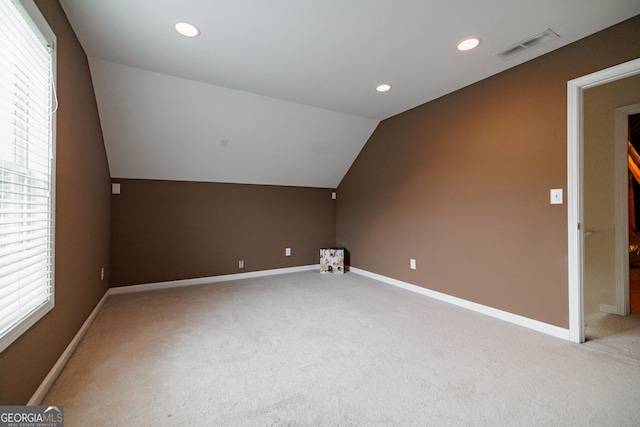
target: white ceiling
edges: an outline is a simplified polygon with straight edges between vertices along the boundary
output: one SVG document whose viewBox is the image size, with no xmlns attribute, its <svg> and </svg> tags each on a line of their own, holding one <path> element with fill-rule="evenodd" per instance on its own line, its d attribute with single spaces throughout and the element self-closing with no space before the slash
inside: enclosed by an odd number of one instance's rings
<svg viewBox="0 0 640 427">
<path fill-rule="evenodd" d="M 336 187 L 380 121 L 577 40 L 640 13 L 639 0 L 445 0 L 323 0 L 261 0 L 59 0 L 89 58 L 112 177 L 248 183 L 324 187 Z M 505 62 L 494 54 L 549 27 L 561 37 Z M 184 19 L 200 27 L 201 36 L 187 40 L 173 31 L 173 24 Z M 467 36 L 481 37 L 482 43 L 476 50 L 461 54 L 454 46 Z M 394 90 L 384 95 L 373 90 L 380 83 L 391 83 Z"/>
</svg>

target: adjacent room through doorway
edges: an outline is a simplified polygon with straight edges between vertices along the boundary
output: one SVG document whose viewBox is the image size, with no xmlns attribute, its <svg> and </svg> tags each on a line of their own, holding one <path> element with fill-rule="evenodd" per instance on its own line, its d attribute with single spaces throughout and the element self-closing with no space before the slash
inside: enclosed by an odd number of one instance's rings
<svg viewBox="0 0 640 427">
<path fill-rule="evenodd" d="M 640 184 L 639 180 L 640 176 L 637 178 L 630 167 L 629 174 L 629 232 L 630 236 L 629 283 L 630 309 L 631 314 L 640 314 L 640 232 L 638 229 L 640 226 Z M 640 149 L 640 113 L 628 116 L 630 152 L 634 151 L 637 153 Z M 637 246 L 638 250 L 632 250 Z"/>
<path fill-rule="evenodd" d="M 585 345 L 605 352 L 640 360 L 640 324 L 638 291 L 640 283 L 640 157 L 637 153 L 640 148 L 638 137 L 640 126 L 640 75 L 636 74 L 586 89 L 584 93 L 584 246 L 584 299 Z"/>
</svg>

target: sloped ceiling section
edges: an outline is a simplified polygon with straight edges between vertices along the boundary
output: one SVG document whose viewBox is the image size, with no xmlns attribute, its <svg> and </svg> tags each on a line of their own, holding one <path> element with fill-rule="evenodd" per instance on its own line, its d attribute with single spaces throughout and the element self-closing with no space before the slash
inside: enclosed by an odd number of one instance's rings
<svg viewBox="0 0 640 427">
<path fill-rule="evenodd" d="M 89 59 L 93 76 L 112 177 L 336 187 L 378 122 L 561 47 L 640 13 L 640 0 L 396 0 L 277 0 L 59 0 Z M 561 37 L 505 61 L 494 54 L 549 28 Z M 183 19 L 200 27 L 201 36 L 188 39 L 177 34 L 172 26 Z M 472 35 L 482 40 L 479 48 L 463 53 L 456 50 L 457 43 Z M 393 84 L 393 90 L 382 95 L 373 89 L 380 83 Z"/>
<path fill-rule="evenodd" d="M 379 122 L 375 120 L 322 109 L 143 70 L 97 59 L 89 59 L 112 177 L 150 179 L 285 185 L 333 188 L 337 186 Z"/>
</svg>

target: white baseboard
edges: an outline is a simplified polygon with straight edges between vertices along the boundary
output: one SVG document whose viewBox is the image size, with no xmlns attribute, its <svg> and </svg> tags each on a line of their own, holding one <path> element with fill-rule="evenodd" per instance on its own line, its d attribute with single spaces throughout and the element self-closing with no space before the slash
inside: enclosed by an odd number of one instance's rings
<svg viewBox="0 0 640 427">
<path fill-rule="evenodd" d="M 618 314 L 617 306 L 613 305 L 605 304 L 600 304 L 600 312 L 608 314 Z"/>
<path fill-rule="evenodd" d="M 556 337 L 566 340 L 570 340 L 569 329 L 566 329 L 512 313 L 486 306 L 456 297 L 424 288 L 405 282 L 353 267 L 349 267 L 349 271 L 395 286 L 408 290 L 442 301 L 486 315 L 521 326 Z"/>
<path fill-rule="evenodd" d="M 236 280 L 268 276 L 313 270 L 320 270 L 319 264 L 312 265 L 284 268 L 232 274 L 199 278 L 178 280 L 161 282 L 110 288 L 108 292 L 111 295 L 138 292 L 161 289 L 207 284 Z"/>
<path fill-rule="evenodd" d="M 66 365 L 75 350 L 93 322 L 103 307 L 107 299 L 108 299 L 109 291 L 107 291 L 90 314 L 55 364 L 26 405 L 31 406 L 40 405 L 43 399 Z"/>
<path fill-rule="evenodd" d="M 596 313 L 585 317 L 585 326 L 589 325 L 607 316 L 608 314 L 609 313 L 602 312 L 598 312 Z"/>
<path fill-rule="evenodd" d="M 59 375 L 91 325 L 101 310 L 110 295 L 147 291 L 151 290 L 213 283 L 282 274 L 314 270 L 319 270 L 319 265 L 308 265 L 304 266 L 259 271 L 201 278 L 172 281 L 111 288 L 104 295 L 43 381 L 29 401 L 27 405 L 39 405 Z M 500 310 L 434 291 L 354 267 L 349 267 L 348 271 L 439 300 L 531 329 L 563 339 L 569 340 L 569 330 L 511 313 Z"/>
<path fill-rule="evenodd" d="M 73 353 L 86 333 L 88 329 L 102 309 L 106 301 L 110 295 L 138 292 L 151 290 L 213 283 L 281 274 L 315 270 L 319 271 L 319 264 L 295 267 L 266 270 L 201 278 L 127 286 L 108 289 L 60 357 L 38 388 L 29 401 L 27 405 L 31 406 L 40 404 L 53 384 L 60 374 Z"/>
<path fill-rule="evenodd" d="M 585 317 L 585 326 L 590 324 L 605 317 L 610 314 L 614 314 L 614 315 L 618 314 L 617 308 L 615 305 L 603 304 L 599 304 L 600 311 L 591 315 Z"/>
</svg>

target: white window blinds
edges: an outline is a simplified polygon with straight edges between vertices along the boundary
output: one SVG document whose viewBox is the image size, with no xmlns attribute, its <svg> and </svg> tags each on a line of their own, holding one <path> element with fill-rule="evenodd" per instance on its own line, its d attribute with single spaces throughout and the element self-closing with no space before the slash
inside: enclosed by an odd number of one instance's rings
<svg viewBox="0 0 640 427">
<path fill-rule="evenodd" d="M 46 38 L 34 20 L 44 21 L 41 16 L 31 17 L 37 9 L 27 11 L 18 0 L 0 0 L 0 352 L 53 307 L 53 130 L 53 72 L 52 33 Z"/>
</svg>

